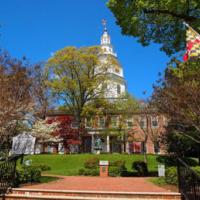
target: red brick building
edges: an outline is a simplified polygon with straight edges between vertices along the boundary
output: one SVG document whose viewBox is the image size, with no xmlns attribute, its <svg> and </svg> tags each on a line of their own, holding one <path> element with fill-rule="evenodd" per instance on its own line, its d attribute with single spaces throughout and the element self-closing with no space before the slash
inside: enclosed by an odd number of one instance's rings
<svg viewBox="0 0 200 200">
<path fill-rule="evenodd" d="M 131 113 L 127 115 L 121 114 L 107 114 L 103 116 L 96 116 L 90 117 L 83 119 L 82 126 L 81 130 L 78 128 L 76 123 L 73 119 L 72 115 L 60 112 L 48 113 L 47 118 L 48 121 L 59 121 L 61 124 L 59 132 L 55 134 L 60 135 L 63 140 L 59 145 L 58 143 L 46 145 L 46 151 L 50 152 L 71 153 L 86 152 L 97 153 L 96 143 L 100 138 L 101 144 L 100 152 L 121 153 L 142 153 L 145 151 L 150 154 L 157 154 L 164 153 L 164 149 L 159 143 L 159 139 L 162 134 L 164 134 L 166 122 L 166 118 L 153 112 L 148 114 L 140 113 Z"/>
</svg>

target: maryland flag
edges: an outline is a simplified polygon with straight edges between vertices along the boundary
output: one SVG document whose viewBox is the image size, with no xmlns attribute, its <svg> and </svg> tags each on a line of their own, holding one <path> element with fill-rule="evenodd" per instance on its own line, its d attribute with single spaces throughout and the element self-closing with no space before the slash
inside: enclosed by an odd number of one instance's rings
<svg viewBox="0 0 200 200">
<path fill-rule="evenodd" d="M 183 60 L 186 61 L 190 59 L 197 58 L 199 57 L 200 59 L 200 35 L 193 29 L 187 24 L 186 25 L 188 28 L 186 32 L 186 52 L 183 57 Z"/>
</svg>

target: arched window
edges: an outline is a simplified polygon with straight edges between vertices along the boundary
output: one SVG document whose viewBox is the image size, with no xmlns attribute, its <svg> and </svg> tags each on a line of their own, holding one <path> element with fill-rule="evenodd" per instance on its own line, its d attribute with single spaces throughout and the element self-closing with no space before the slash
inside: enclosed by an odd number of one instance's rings
<svg viewBox="0 0 200 200">
<path fill-rule="evenodd" d="M 151 118 L 151 122 L 152 128 L 158 128 L 158 117 L 156 116 L 152 116 Z"/>
</svg>

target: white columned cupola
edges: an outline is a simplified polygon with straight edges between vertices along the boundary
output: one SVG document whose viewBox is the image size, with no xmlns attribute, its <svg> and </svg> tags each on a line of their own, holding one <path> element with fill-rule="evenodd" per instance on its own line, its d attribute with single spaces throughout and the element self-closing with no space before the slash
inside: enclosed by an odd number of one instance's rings
<svg viewBox="0 0 200 200">
<path fill-rule="evenodd" d="M 103 19 L 102 23 L 104 27 L 103 35 L 101 37 L 101 47 L 103 51 L 104 54 L 110 54 L 116 57 L 117 56 L 116 53 L 113 52 L 113 48 L 111 44 L 111 40 L 107 30 L 106 23 L 105 19 L 104 21 Z"/>
<path fill-rule="evenodd" d="M 104 27 L 102 36 L 101 37 L 101 44 L 100 46 L 102 50 L 102 52 L 99 57 L 99 59 L 103 62 L 107 62 L 105 61 L 111 57 L 116 61 L 108 67 L 107 71 L 109 76 L 109 80 L 107 82 L 107 91 L 105 95 L 107 99 L 115 99 L 122 96 L 126 91 L 126 84 L 124 79 L 123 70 L 123 69 L 119 62 L 117 58 L 117 54 L 114 52 L 113 47 L 111 43 L 111 38 L 107 31 L 106 22 L 105 20 L 102 20 L 102 23 Z"/>
</svg>

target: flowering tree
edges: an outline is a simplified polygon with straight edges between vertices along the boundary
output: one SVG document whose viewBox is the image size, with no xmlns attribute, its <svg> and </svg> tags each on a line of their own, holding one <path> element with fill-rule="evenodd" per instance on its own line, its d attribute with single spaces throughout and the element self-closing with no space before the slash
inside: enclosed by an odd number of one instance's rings
<svg viewBox="0 0 200 200">
<path fill-rule="evenodd" d="M 61 140 L 61 139 L 57 134 L 57 136 L 53 134 L 54 132 L 59 130 L 59 122 L 55 121 L 50 123 L 46 120 L 42 120 L 40 119 L 36 121 L 35 124 L 33 124 L 31 131 L 31 135 L 35 137 L 41 142 L 57 142 Z"/>
<path fill-rule="evenodd" d="M 10 148 L 11 139 L 16 133 L 16 128 L 20 122 L 26 119 L 28 113 L 32 111 L 33 105 L 32 97 L 30 94 L 30 90 L 32 81 L 29 75 L 29 70 L 28 72 L 27 64 L 25 59 L 19 60 L 11 58 L 7 53 L 0 51 L 0 148 L 3 149 L 3 148 L 8 149 Z"/>
</svg>

